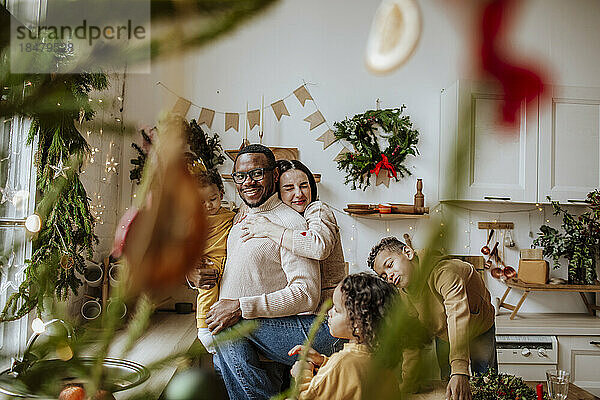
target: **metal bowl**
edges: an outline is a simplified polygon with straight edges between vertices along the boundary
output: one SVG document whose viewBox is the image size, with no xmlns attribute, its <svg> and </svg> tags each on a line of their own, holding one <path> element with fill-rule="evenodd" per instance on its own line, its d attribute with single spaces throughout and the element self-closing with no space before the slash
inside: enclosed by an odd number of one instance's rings
<svg viewBox="0 0 600 400">
<path fill-rule="evenodd" d="M 89 357 L 66 361 L 58 359 L 36 361 L 32 366 L 17 377 L 8 369 L 0 373 L 0 393 L 20 398 L 33 398 L 38 399 L 57 398 L 61 389 L 59 384 L 78 383 L 87 383 L 82 379 L 78 379 L 79 376 L 88 376 L 95 359 Z M 105 358 L 103 364 L 104 383 L 102 388 L 112 393 L 132 388 L 146 381 L 150 375 L 149 369 L 140 364 L 127 360 L 112 358 Z M 52 382 L 58 391 L 55 395 L 50 395 Z M 45 381 L 50 382 L 49 387 L 40 383 Z"/>
</svg>

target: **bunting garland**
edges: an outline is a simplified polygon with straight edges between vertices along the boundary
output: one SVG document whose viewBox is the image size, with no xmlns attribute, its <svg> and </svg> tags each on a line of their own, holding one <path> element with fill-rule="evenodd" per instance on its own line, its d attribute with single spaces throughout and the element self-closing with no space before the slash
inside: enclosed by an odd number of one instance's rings
<svg viewBox="0 0 600 400">
<path fill-rule="evenodd" d="M 230 129 L 234 129 L 235 131 L 239 131 L 239 114 L 237 113 L 226 113 L 225 116 L 225 131 L 229 130 Z"/>
<path fill-rule="evenodd" d="M 315 110 L 304 119 L 309 125 L 309 132 L 314 130 L 323 125 L 328 129 L 315 140 L 323 143 L 323 151 L 340 139 L 336 138 L 334 129 L 328 124 L 324 116 L 318 107 L 314 98 L 309 91 L 305 83 L 286 96 L 279 100 L 272 102 L 269 106 L 244 112 L 224 112 L 201 106 L 191 101 L 180 96 L 161 82 L 156 83 L 177 97 L 177 99 L 171 111 L 185 117 L 189 111 L 190 107 L 193 106 L 200 109 L 200 113 L 197 121 L 198 125 L 204 125 L 211 130 L 215 121 L 215 115 L 220 114 L 224 115 L 224 133 L 232 129 L 239 133 L 240 131 L 240 115 L 245 118 L 246 124 L 245 129 L 251 130 L 256 127 L 261 125 L 261 118 L 264 118 L 264 113 L 260 113 L 268 107 L 271 108 L 277 121 L 280 122 L 283 116 L 291 116 L 291 115 L 284 101 L 293 95 L 302 107 L 306 107 L 306 103 L 309 99 L 315 106 Z M 351 152 L 343 143 L 342 149 L 333 161 L 338 161 L 339 157 Z"/>
<path fill-rule="evenodd" d="M 199 116 L 197 122 L 199 125 L 206 124 L 207 127 L 211 129 L 213 121 L 215 115 L 215 111 L 206 108 L 202 108 Z"/>
</svg>

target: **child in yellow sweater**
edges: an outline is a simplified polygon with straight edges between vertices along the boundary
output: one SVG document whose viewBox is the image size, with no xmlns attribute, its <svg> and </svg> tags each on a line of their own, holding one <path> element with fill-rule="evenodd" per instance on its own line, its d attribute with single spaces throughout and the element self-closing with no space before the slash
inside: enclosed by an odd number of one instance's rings
<svg viewBox="0 0 600 400">
<path fill-rule="evenodd" d="M 291 372 L 299 386 L 298 400 L 319 399 L 361 400 L 364 395 L 362 385 L 367 379 L 373 347 L 376 343 L 375 332 L 382 321 L 387 310 L 392 303 L 397 291 L 393 285 L 372 274 L 361 273 L 347 276 L 338 284 L 333 293 L 333 306 L 328 313 L 328 325 L 332 336 L 349 340 L 341 351 L 335 353 L 329 358 L 309 348 L 307 363 L 296 361 Z M 394 391 L 399 386 L 391 370 L 388 377 L 383 377 Z M 303 346 L 298 344 L 288 352 L 290 356 L 301 353 Z"/>
<path fill-rule="evenodd" d="M 207 216 L 208 228 L 206 243 L 204 253 L 204 268 L 217 269 L 217 284 L 209 289 L 195 288 L 198 290 L 196 315 L 198 331 L 198 337 L 208 352 L 215 353 L 212 345 L 213 339 L 206 323 L 206 317 L 211 305 L 218 301 L 220 278 L 222 277 L 226 258 L 227 237 L 232 226 L 235 213 L 222 207 L 221 203 L 223 198 L 224 188 L 220 175 L 215 170 L 195 171 L 192 173 L 197 179 L 199 186 L 200 196 L 203 202 Z"/>
</svg>

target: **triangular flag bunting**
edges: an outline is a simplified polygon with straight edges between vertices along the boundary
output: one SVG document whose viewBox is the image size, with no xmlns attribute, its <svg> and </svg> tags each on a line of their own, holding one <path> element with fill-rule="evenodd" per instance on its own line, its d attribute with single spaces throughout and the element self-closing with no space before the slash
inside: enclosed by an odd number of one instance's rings
<svg viewBox="0 0 600 400">
<path fill-rule="evenodd" d="M 249 129 L 251 130 L 256 126 L 260 125 L 260 110 L 251 110 L 253 111 L 248 111 L 247 116 L 248 123 L 249 125 Z"/>
<path fill-rule="evenodd" d="M 380 174 L 376 175 L 376 186 L 380 185 L 381 184 L 386 185 L 384 186 L 389 187 L 390 179 L 389 175 L 386 173 L 378 173 Z"/>
<path fill-rule="evenodd" d="M 304 85 L 302 85 L 302 86 L 298 88 L 293 92 L 296 97 L 303 107 L 305 104 L 306 100 L 313 100 L 313 99 L 308 91 Z"/>
<path fill-rule="evenodd" d="M 212 127 L 213 119 L 214 119 L 215 111 L 210 109 L 205 108 L 201 108 L 201 111 L 197 121 L 199 125 L 206 124 L 207 127 L 210 128 Z"/>
<path fill-rule="evenodd" d="M 226 113 L 225 116 L 225 131 L 229 130 L 229 129 L 233 128 L 234 130 L 239 132 L 239 114 L 237 113 Z"/>
<path fill-rule="evenodd" d="M 175 114 L 178 114 L 184 117 L 186 116 L 192 103 L 188 100 L 181 97 L 179 97 L 172 109 L 171 112 Z"/>
<path fill-rule="evenodd" d="M 325 120 L 323 116 L 319 110 L 318 110 L 311 114 L 303 120 L 310 123 L 310 129 L 311 131 L 325 122 Z"/>
<path fill-rule="evenodd" d="M 339 161 L 344 159 L 346 154 L 350 153 L 352 152 L 345 147 L 343 147 L 343 148 L 333 160 L 335 161 Z"/>
<path fill-rule="evenodd" d="M 318 138 L 315 140 L 322 142 L 323 142 L 323 150 L 327 149 L 328 147 L 336 141 L 336 138 L 333 131 L 329 128 L 327 131 Z"/>
<path fill-rule="evenodd" d="M 279 101 L 272 103 L 271 106 L 276 117 L 279 122 L 281 118 L 284 115 L 290 116 L 290 115 L 287 109 L 283 100 L 279 100 Z"/>
</svg>

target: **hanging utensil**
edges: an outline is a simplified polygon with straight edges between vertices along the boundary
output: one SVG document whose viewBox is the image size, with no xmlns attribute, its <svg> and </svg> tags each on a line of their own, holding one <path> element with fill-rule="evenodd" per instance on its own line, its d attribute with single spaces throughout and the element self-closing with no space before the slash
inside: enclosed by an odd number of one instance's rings
<svg viewBox="0 0 600 400">
<path fill-rule="evenodd" d="M 489 255 L 490 253 L 490 251 L 489 244 L 494 234 L 494 229 L 491 229 L 487 239 L 486 245 L 481 248 L 481 253 L 485 255 Z"/>
<path fill-rule="evenodd" d="M 485 263 L 485 268 L 488 269 L 492 267 L 492 259 L 494 259 L 497 263 L 498 257 L 497 255 L 499 242 L 496 242 L 491 252 L 487 253 L 489 254 L 488 260 Z"/>
</svg>

